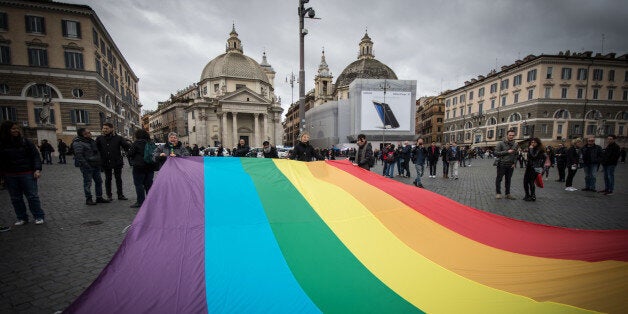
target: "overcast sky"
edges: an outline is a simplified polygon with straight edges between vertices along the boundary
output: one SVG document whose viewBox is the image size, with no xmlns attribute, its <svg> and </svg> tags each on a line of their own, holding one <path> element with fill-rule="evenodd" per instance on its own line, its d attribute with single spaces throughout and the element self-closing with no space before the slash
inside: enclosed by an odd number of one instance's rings
<svg viewBox="0 0 628 314">
<path fill-rule="evenodd" d="M 400 79 L 417 80 L 417 96 L 436 95 L 444 90 L 460 87 L 464 82 L 531 54 L 556 54 L 560 51 L 616 52 L 618 56 L 628 53 L 628 6 L 624 0 L 551 0 L 456 1 L 398 0 L 312 0 L 305 5 L 313 7 L 319 20 L 306 19 L 305 24 L 309 32 L 305 41 L 306 91 L 312 89 L 323 46 L 327 61 L 335 81 L 345 67 L 358 57 L 358 45 L 366 30 L 372 39 L 375 58 L 392 68 Z M 201 71 L 208 62 L 225 51 L 225 45 L 234 22 L 246 55 L 261 63 L 262 53 L 266 51 L 268 61 L 276 71 L 275 92 L 282 100 L 282 105 L 286 110 L 291 102 L 291 86 L 285 81 L 292 71 L 298 79 L 299 67 L 298 0 L 268 0 L 264 1 L 206 0 L 60 0 L 64 2 L 87 4 L 94 9 L 139 79 L 140 100 L 144 109 L 155 109 L 158 101 L 166 101 L 170 94 L 200 80 Z M 299 88 L 295 81 L 294 100 L 298 101 Z"/>
</svg>

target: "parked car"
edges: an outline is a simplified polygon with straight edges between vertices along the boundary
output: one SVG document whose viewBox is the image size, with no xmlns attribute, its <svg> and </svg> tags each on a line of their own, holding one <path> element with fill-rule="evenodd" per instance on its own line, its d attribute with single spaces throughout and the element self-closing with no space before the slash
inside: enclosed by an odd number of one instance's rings
<svg viewBox="0 0 628 314">
<path fill-rule="evenodd" d="M 290 150 L 293 148 L 289 147 L 276 147 L 278 153 L 278 157 L 281 158 L 288 158 Z"/>
</svg>

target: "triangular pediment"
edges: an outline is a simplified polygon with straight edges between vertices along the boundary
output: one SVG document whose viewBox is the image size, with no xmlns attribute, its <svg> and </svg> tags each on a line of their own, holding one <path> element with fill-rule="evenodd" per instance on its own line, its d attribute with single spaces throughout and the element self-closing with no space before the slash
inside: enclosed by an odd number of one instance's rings
<svg viewBox="0 0 628 314">
<path fill-rule="evenodd" d="M 220 98 L 219 99 L 220 103 L 221 102 L 254 103 L 262 103 L 267 104 L 271 102 L 253 91 L 247 87 L 242 87 L 235 91 L 227 94 Z"/>
</svg>

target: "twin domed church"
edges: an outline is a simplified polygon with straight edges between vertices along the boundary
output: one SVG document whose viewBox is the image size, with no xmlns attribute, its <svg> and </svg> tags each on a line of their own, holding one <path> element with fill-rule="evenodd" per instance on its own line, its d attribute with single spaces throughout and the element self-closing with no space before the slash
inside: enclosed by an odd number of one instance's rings
<svg viewBox="0 0 628 314">
<path fill-rule="evenodd" d="M 262 142 L 269 141 L 275 145 L 292 144 L 291 138 L 297 134 L 284 134 L 282 123 L 282 109 L 280 100 L 275 94 L 274 84 L 275 72 L 264 54 L 260 63 L 245 55 L 238 34 L 233 26 L 226 44 L 226 52 L 213 59 L 204 67 L 199 82 L 173 94 L 168 101 L 160 102 L 157 109 L 149 118 L 150 131 L 157 140 L 166 139 L 168 132 L 178 132 L 182 141 L 190 145 L 235 147 L 240 139 L 244 139 L 251 147 L 262 147 Z M 349 84 L 357 78 L 368 78 L 397 79 L 395 73 L 388 67 L 374 58 L 371 39 L 366 33 L 359 44 L 360 51 L 358 59 L 346 67 L 334 84 L 323 51 L 313 93 L 308 93 L 308 109 L 330 101 L 348 98 Z M 285 123 L 286 127 L 298 122 L 298 104 L 296 121 L 292 121 L 295 104 L 290 107 Z M 286 133 L 293 133 L 293 130 L 287 129 Z"/>
</svg>

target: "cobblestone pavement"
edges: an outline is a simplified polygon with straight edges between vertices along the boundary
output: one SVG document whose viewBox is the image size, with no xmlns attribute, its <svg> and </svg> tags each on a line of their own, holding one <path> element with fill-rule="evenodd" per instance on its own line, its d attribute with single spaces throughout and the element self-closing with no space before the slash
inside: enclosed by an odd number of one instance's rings
<svg viewBox="0 0 628 314">
<path fill-rule="evenodd" d="M 40 196 L 46 215 L 46 223 L 40 227 L 31 223 L 0 234 L 0 313 L 53 313 L 66 307 L 95 279 L 114 254 L 124 237 L 123 229 L 132 222 L 137 210 L 129 208 L 135 198 L 129 166 L 123 169 L 124 193 L 130 200 L 92 206 L 85 206 L 82 189 L 82 180 L 79 170 L 69 163 L 65 165 L 45 165 L 40 184 Z M 616 190 L 614 196 L 604 196 L 597 193 L 577 191 L 573 192 L 564 191 L 564 183 L 554 182 L 557 177 L 556 169 L 552 168 L 544 189 L 537 189 L 537 202 L 523 202 L 522 169 L 517 168 L 513 176 L 512 193 L 518 200 L 496 200 L 494 190 L 495 169 L 491 160 L 472 160 L 472 166 L 459 168 L 460 180 L 450 180 L 442 178 L 442 167 L 438 164 L 440 176 L 429 179 L 427 170 L 422 179 L 425 188 L 476 208 L 517 219 L 558 226 L 586 229 L 628 229 L 627 183 L 628 167 L 624 164 L 618 165 L 616 172 Z M 15 219 L 7 191 L 0 191 L 0 225 L 10 225 Z M 581 188 L 584 184 L 583 172 L 579 170 L 574 180 L 574 187 Z M 416 173 L 411 163 L 411 178 L 397 177 L 394 179 L 411 185 Z M 598 172 L 598 189 L 603 188 L 602 172 Z M 377 164 L 373 172 L 381 174 L 382 166 Z"/>
</svg>

